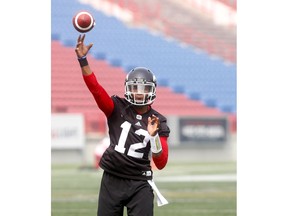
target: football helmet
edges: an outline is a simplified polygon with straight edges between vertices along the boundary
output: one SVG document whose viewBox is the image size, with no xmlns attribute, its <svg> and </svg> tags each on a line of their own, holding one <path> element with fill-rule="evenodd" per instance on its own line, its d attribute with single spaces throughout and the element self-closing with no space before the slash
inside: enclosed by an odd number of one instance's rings
<svg viewBox="0 0 288 216">
<path fill-rule="evenodd" d="M 132 69 L 127 75 L 125 79 L 125 93 L 124 95 L 126 100 L 132 104 L 135 105 L 139 106 L 148 105 L 152 104 L 156 97 L 156 89 L 157 83 L 156 78 L 152 71 L 144 67 L 137 67 L 133 69 Z"/>
</svg>

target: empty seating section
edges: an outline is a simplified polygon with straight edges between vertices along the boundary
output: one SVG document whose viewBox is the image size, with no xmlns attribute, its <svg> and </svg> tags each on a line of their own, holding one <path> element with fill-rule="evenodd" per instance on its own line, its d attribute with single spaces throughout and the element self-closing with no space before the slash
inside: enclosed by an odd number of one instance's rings
<svg viewBox="0 0 288 216">
<path fill-rule="evenodd" d="M 209 13 L 209 11 L 203 11 L 202 14 L 195 10 L 187 9 L 194 6 L 186 7 L 189 2 L 185 1 L 182 2 L 174 0 L 168 0 L 164 1 L 160 0 L 151 0 L 147 1 L 137 0 L 106 0 L 113 4 L 116 4 L 123 8 L 129 9 L 133 14 L 133 25 L 138 26 L 145 26 L 152 30 L 160 32 L 165 36 L 169 36 L 186 44 L 192 45 L 209 53 L 220 57 L 231 62 L 236 62 L 236 28 L 231 26 L 228 28 L 217 26 L 211 22 L 211 20 L 208 21 L 204 13 Z M 236 1 L 222 0 L 218 1 L 236 10 Z"/>
<path fill-rule="evenodd" d="M 130 28 L 115 18 L 108 16 L 86 4 L 81 4 L 75 0 L 52 0 L 52 60 L 52 112 L 79 112 L 84 113 L 86 120 L 86 132 L 106 131 L 106 120 L 104 114 L 99 110 L 95 101 L 85 85 L 75 56 L 74 47 L 79 33 L 74 30 L 71 22 L 74 14 L 80 10 L 89 10 L 96 19 L 96 28 L 86 34 L 86 43 L 94 42 L 90 52 L 89 62 L 99 81 L 110 95 L 116 94 L 122 96 L 124 92 L 124 81 L 127 71 L 136 66 L 146 66 L 154 72 L 158 80 L 157 99 L 153 106 L 165 115 L 228 116 L 234 131 L 236 126 L 236 64 L 224 64 L 221 59 L 211 59 L 209 55 L 203 52 L 196 51 L 191 47 L 180 46 L 178 42 L 173 40 L 167 40 L 161 36 L 150 34 L 147 30 Z"/>
<path fill-rule="evenodd" d="M 57 41 L 52 41 L 52 87 L 51 91 L 52 101 L 52 113 L 67 112 L 71 113 L 76 112 L 84 113 L 86 121 L 86 132 L 91 133 L 96 131 L 103 132 L 106 130 L 106 120 L 104 115 L 97 106 L 91 94 L 88 90 L 85 85 L 72 47 L 65 47 Z M 163 114 L 168 115 L 220 116 L 224 114 L 217 109 L 206 107 L 201 101 L 190 100 L 184 95 L 175 93 L 168 87 L 160 87 L 157 88 L 157 99 L 153 106 L 155 109 L 160 110 Z M 91 55 L 88 62 L 94 70 L 93 70 L 102 86 L 106 89 L 109 95 L 115 95 L 123 96 L 124 90 L 124 81 L 126 73 L 119 67 L 111 67 L 106 61 L 93 59 Z"/>
</svg>

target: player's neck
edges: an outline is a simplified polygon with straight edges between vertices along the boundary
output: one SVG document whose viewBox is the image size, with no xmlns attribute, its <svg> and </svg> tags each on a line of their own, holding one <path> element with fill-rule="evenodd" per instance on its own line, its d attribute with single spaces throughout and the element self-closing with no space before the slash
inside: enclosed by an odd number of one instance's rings
<svg viewBox="0 0 288 216">
<path fill-rule="evenodd" d="M 149 111 L 150 110 L 150 106 L 146 105 L 147 106 L 134 106 L 134 108 L 138 114 L 143 114 Z"/>
</svg>

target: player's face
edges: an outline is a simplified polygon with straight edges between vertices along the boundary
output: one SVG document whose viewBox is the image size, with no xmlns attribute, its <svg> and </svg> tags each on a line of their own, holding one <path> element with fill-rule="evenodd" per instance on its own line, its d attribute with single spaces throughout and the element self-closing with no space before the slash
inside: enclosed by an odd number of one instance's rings
<svg viewBox="0 0 288 216">
<path fill-rule="evenodd" d="M 134 85 L 130 85 L 129 88 L 130 88 L 129 90 L 131 91 L 134 98 L 135 102 L 140 103 L 142 103 L 144 100 L 146 96 L 150 91 L 151 93 L 151 88 L 153 88 L 149 85 L 143 84 L 136 84 Z"/>
<path fill-rule="evenodd" d="M 136 94 L 140 94 L 149 93 L 151 91 L 151 87 L 150 85 L 142 84 L 134 84 L 136 85 L 132 85 L 128 86 L 132 89 L 128 89 L 132 92 Z"/>
<path fill-rule="evenodd" d="M 154 83 L 150 82 L 143 82 L 127 81 L 129 82 L 125 82 L 125 96 L 128 101 L 133 104 L 138 106 L 150 104 L 154 101 L 156 93 L 156 88 Z"/>
</svg>

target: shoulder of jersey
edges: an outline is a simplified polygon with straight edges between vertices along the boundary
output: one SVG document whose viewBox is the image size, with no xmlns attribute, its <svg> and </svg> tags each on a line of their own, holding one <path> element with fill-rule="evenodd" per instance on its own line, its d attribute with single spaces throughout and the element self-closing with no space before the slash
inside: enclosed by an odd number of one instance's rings
<svg viewBox="0 0 288 216">
<path fill-rule="evenodd" d="M 155 110 L 151 107 L 152 111 L 152 113 L 156 116 L 161 120 L 162 119 L 166 119 L 166 117 L 162 115 L 162 114 Z"/>
</svg>

